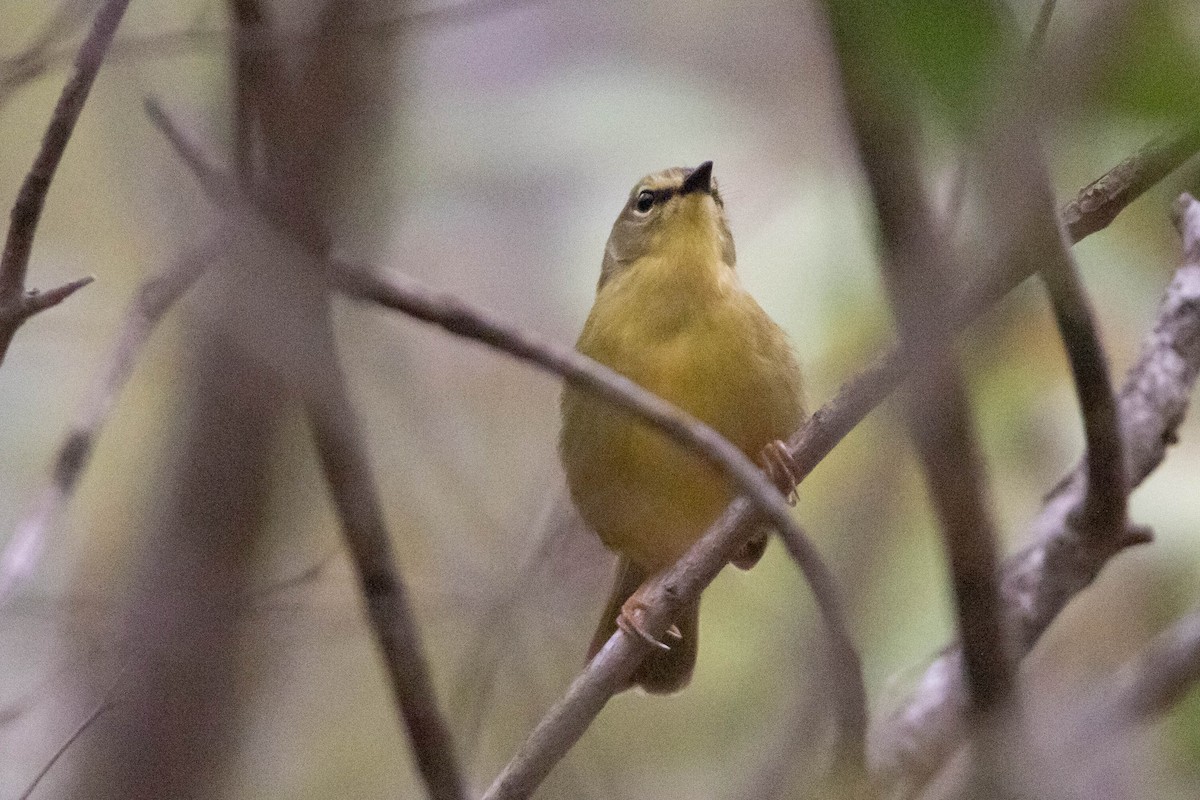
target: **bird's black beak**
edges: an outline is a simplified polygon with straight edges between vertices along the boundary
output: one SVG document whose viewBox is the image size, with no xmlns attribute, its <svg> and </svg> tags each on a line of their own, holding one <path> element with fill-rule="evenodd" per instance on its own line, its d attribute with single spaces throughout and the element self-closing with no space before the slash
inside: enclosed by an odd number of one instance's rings
<svg viewBox="0 0 1200 800">
<path fill-rule="evenodd" d="M 711 193 L 711 180 L 713 161 L 706 161 L 693 170 L 686 178 L 683 183 L 680 190 L 680 194 L 684 195 L 695 192 Z"/>
</svg>

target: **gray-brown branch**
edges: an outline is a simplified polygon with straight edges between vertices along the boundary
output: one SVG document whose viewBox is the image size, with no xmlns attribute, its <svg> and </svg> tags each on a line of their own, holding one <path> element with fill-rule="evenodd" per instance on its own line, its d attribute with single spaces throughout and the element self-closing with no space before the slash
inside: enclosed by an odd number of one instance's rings
<svg viewBox="0 0 1200 800">
<path fill-rule="evenodd" d="M 1041 275 L 1049 293 L 1056 322 L 1072 372 L 1084 427 L 1087 477 L 1084 499 L 1079 512 L 1085 519 L 1084 526 L 1099 533 L 1108 532 L 1119 536 L 1125 531 L 1128 487 L 1125 472 L 1125 461 L 1117 416 L 1117 406 L 1106 356 L 1092 309 L 1068 244 L 1062 240 L 1056 225 L 1048 232 L 1042 252 L 1044 264 Z"/>
<path fill-rule="evenodd" d="M 1119 418 L 1130 486 L 1136 486 L 1161 462 L 1182 421 L 1200 369 L 1200 205 L 1187 196 L 1181 202 L 1179 217 L 1184 236 L 1185 260 L 1162 300 L 1154 327 L 1147 337 L 1118 397 Z M 1087 466 L 1082 463 L 1053 490 L 1031 528 L 1031 545 L 1005 561 L 1002 570 L 1002 594 L 1012 628 L 1016 633 L 1016 655 L 1025 656 L 1067 603 L 1094 580 L 1107 561 L 1126 547 L 1148 540 L 1145 532 L 1130 528 L 1122 537 L 1105 536 L 1086 527 L 1086 520 L 1079 512 L 1086 494 Z M 960 741 L 965 698 L 958 674 L 962 652 L 956 644 L 943 653 L 925 672 L 911 696 L 873 735 L 872 770 L 903 793 L 920 788 Z"/>
<path fill-rule="evenodd" d="M 26 278 L 35 236 L 50 186 L 98 72 L 130 0 L 108 0 L 99 11 L 88 34 L 75 57 L 74 68 L 59 97 L 31 169 L 26 175 L 10 214 L 10 223 L 0 261 L 0 364 L 18 328 L 32 316 L 60 303 L 76 291 L 92 281 L 89 276 L 43 292 L 26 290 Z"/>
<path fill-rule="evenodd" d="M 112 349 L 86 393 L 77 414 L 56 454 L 49 480 L 18 524 L 0 556 L 0 605 L 8 598 L 19 583 L 33 571 L 44 552 L 46 537 L 56 524 L 70 499 L 89 460 L 103 426 L 107 423 L 115 403 L 134 370 L 141 352 L 162 317 L 198 278 L 214 255 L 210 247 L 183 257 L 141 285 L 124 317 Z"/>
<path fill-rule="evenodd" d="M 377 636 L 396 705 L 400 711 L 415 759 L 432 797 L 441 800 L 464 800 L 467 796 L 450 730 L 435 701 L 436 696 L 404 582 L 398 580 L 392 545 L 356 415 L 347 395 L 343 378 L 339 372 L 324 403 L 309 403 L 308 414 L 318 454 L 355 568 L 371 624 Z"/>
</svg>

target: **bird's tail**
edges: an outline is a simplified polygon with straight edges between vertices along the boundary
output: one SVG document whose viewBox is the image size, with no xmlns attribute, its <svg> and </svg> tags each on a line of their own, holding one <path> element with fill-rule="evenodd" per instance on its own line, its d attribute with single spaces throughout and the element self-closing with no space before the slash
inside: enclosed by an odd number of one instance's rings
<svg viewBox="0 0 1200 800">
<path fill-rule="evenodd" d="M 679 611 L 675 623 L 682 636 L 682 640 L 670 642 L 670 650 L 652 652 L 647 655 L 630 679 L 630 685 L 638 685 L 648 692 L 656 694 L 665 694 L 679 691 L 687 685 L 693 673 L 698 651 L 699 613 L 699 599 Z M 647 572 L 626 558 L 621 558 L 618 564 L 614 586 L 588 650 L 587 659 L 593 658 L 617 630 L 616 621 L 626 600 L 650 577 Z"/>
</svg>

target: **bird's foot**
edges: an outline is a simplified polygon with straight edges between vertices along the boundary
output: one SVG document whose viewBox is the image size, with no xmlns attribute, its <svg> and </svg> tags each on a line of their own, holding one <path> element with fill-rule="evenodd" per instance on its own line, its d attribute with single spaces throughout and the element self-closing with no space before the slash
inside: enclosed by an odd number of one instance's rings
<svg viewBox="0 0 1200 800">
<path fill-rule="evenodd" d="M 647 611 L 647 606 L 633 595 L 623 604 L 621 612 L 616 621 L 617 626 L 628 635 L 641 639 L 658 650 L 669 651 L 670 645 L 658 639 L 645 630 L 644 622 Z M 682 640 L 682 633 L 676 625 L 671 625 L 665 634 L 665 638 L 677 643 Z"/>
<path fill-rule="evenodd" d="M 764 470 L 773 482 L 785 496 L 789 505 L 795 505 L 798 500 L 796 488 L 801 470 L 783 442 L 776 439 L 764 447 L 760 454 L 760 460 Z"/>
</svg>

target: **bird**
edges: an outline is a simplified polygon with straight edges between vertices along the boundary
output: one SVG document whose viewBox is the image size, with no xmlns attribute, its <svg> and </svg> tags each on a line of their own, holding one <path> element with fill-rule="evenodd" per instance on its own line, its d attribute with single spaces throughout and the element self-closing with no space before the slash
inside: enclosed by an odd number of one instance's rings
<svg viewBox="0 0 1200 800">
<path fill-rule="evenodd" d="M 694 168 L 673 167 L 644 176 L 632 189 L 607 239 L 594 302 L 575 348 L 665 399 L 715 429 L 750 458 L 758 461 L 793 504 L 797 470 L 782 442 L 805 421 L 800 367 L 788 337 L 743 287 L 737 274 L 735 248 L 710 160 Z M 737 493 L 730 480 L 711 464 L 620 409 L 569 384 L 562 393 L 559 453 L 570 495 L 583 520 L 618 557 L 615 583 L 586 657 L 591 659 L 619 627 L 656 643 L 624 688 L 638 686 L 652 694 L 676 693 L 690 682 L 698 652 L 699 600 L 681 610 L 667 636 L 673 643 L 656 642 L 639 625 L 646 610 L 638 589 L 674 564 L 714 521 Z M 745 570 L 755 565 L 765 550 L 768 532 L 760 529 L 732 562 Z"/>
</svg>

